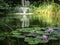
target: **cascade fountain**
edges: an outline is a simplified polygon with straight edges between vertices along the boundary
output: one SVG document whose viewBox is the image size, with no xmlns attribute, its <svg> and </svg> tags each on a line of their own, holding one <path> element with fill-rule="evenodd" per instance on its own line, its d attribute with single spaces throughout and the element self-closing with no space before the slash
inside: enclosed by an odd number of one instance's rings
<svg viewBox="0 0 60 45">
<path fill-rule="evenodd" d="M 21 2 L 22 6 L 21 8 L 20 6 L 20 10 L 22 10 L 22 14 L 20 11 L 20 13 L 16 13 L 14 14 L 22 15 L 21 22 L 22 20 L 22 26 L 20 27 L 29 27 L 29 17 L 28 19 L 27 15 L 32 15 L 34 13 L 30 13 L 28 12 L 27 14 L 27 10 L 29 10 L 29 6 L 30 2 L 26 0 L 21 0 L 22 4 Z"/>
</svg>

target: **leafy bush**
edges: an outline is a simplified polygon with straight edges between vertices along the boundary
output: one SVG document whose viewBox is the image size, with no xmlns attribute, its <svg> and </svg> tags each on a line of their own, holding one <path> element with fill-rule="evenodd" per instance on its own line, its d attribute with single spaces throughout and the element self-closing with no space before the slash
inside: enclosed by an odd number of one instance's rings
<svg viewBox="0 0 60 45">
<path fill-rule="evenodd" d="M 60 17 L 59 15 L 60 15 L 60 5 L 52 2 L 50 4 L 49 3 L 45 3 L 45 4 L 39 6 L 39 7 L 31 6 L 32 9 L 34 14 L 32 15 L 32 23 L 34 20 L 37 20 L 36 22 L 37 22 L 37 24 L 42 25 L 43 22 L 43 27 L 44 27 L 44 25 L 46 26 L 54 26 L 57 25 L 58 22 L 58 25 L 60 24 L 59 17 Z M 46 24 L 44 24 L 45 22 Z M 41 22 L 41 23 L 40 22 Z M 34 23 L 33 23 L 34 24 Z M 40 24 L 39 23 L 40 23 Z"/>
</svg>

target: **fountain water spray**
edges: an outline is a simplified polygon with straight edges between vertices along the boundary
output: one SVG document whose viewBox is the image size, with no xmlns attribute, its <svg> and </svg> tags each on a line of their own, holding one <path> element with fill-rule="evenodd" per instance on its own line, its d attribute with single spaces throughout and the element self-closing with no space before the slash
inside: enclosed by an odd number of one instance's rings
<svg viewBox="0 0 60 45">
<path fill-rule="evenodd" d="M 29 10 L 29 6 L 30 2 L 25 0 L 21 0 L 22 2 L 22 7 L 20 7 L 20 10 L 22 10 L 22 14 L 21 12 L 19 13 L 15 13 L 19 15 L 23 15 L 23 17 L 21 19 L 22 23 L 22 27 L 29 27 L 29 17 L 28 19 L 27 15 L 32 15 L 34 13 L 27 13 L 27 10 Z"/>
</svg>

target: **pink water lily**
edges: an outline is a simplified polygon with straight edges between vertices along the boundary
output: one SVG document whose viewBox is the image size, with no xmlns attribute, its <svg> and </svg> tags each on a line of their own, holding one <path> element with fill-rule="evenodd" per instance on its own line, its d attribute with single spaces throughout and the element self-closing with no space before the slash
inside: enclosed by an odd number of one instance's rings
<svg viewBox="0 0 60 45">
<path fill-rule="evenodd" d="M 46 40 L 47 38 L 47 36 L 46 35 L 42 35 L 41 39 L 42 37 L 42 40 Z"/>
<path fill-rule="evenodd" d="M 49 27 L 48 32 L 50 32 L 50 33 L 54 31 L 51 27 L 50 29 Z"/>
</svg>

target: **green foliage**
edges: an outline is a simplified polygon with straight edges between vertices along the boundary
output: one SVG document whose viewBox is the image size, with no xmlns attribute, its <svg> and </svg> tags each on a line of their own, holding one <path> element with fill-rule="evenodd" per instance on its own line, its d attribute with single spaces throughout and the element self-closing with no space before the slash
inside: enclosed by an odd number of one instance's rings
<svg viewBox="0 0 60 45">
<path fill-rule="evenodd" d="M 60 5 L 53 2 L 50 3 L 45 3 L 46 4 L 40 5 L 39 7 L 36 7 L 37 6 L 31 5 L 31 8 L 32 8 L 34 14 L 32 16 L 31 20 L 32 20 L 32 24 L 34 24 L 34 22 L 35 22 L 35 25 L 37 23 L 37 25 L 39 24 L 40 27 L 55 26 L 55 25 L 59 25 L 60 24 L 60 20 L 59 20 L 60 19 L 60 16 L 59 15 L 60 15 Z M 35 22 L 36 21 L 36 22 Z"/>
<path fill-rule="evenodd" d="M 47 43 L 49 40 L 57 40 L 59 36 L 60 36 L 58 32 L 58 30 L 56 31 L 55 29 L 54 32 L 52 32 L 51 34 L 48 31 L 47 29 L 44 29 L 43 30 L 41 28 L 37 27 L 37 28 L 22 28 L 22 29 L 18 29 L 16 31 L 12 31 L 11 34 L 12 37 L 16 37 L 16 38 L 24 38 L 24 41 L 29 43 L 29 44 Z M 48 36 L 48 39 L 47 40 L 43 40 L 41 38 L 42 35 L 47 35 Z M 59 36 L 58 36 L 59 35 Z"/>
<path fill-rule="evenodd" d="M 33 28 L 21 28 L 21 24 L 20 20 L 21 16 L 18 16 L 14 14 L 11 14 L 11 13 L 17 11 L 13 9 L 15 9 L 15 5 L 16 7 L 18 5 L 19 6 L 19 4 L 18 3 L 19 1 L 17 3 L 18 4 L 15 4 L 16 2 L 14 1 L 18 1 L 16 0 L 12 1 L 11 0 L 8 1 L 8 0 L 3 1 L 5 0 L 0 0 L 0 9 L 7 10 L 7 12 L 10 14 L 7 14 L 7 18 L 5 15 L 5 17 L 1 16 L 3 17 L 0 17 L 0 40 L 1 40 L 5 41 L 3 40 L 8 41 L 9 45 L 12 45 L 10 43 L 12 42 L 13 44 L 15 40 L 17 43 L 16 39 L 23 39 L 25 43 L 26 42 L 27 42 L 31 45 L 37 44 L 40 43 L 47 43 L 51 40 L 56 40 L 60 38 L 60 30 L 59 32 L 60 28 L 55 29 L 57 28 L 53 28 L 54 30 L 55 31 L 50 34 L 47 30 L 47 29 L 49 29 L 45 27 L 51 27 L 50 26 L 52 27 L 58 24 L 59 26 L 60 22 L 60 15 L 59 17 L 60 13 L 60 5 L 53 2 L 48 2 L 50 1 L 46 2 L 43 3 L 42 0 L 40 0 L 36 2 L 37 1 L 33 2 L 34 3 L 30 5 L 30 10 L 33 10 L 29 12 L 35 13 L 31 16 L 27 16 L 30 20 L 30 26 Z M 44 35 L 48 36 L 47 40 L 43 40 L 42 41 L 41 36 Z M 44 27 L 46 28 L 40 28 L 40 27 Z M 16 38 L 14 41 L 13 38 Z M 10 2 L 11 1 L 11 2 L 12 2 L 14 3 L 10 3 Z M 41 4 L 39 3 L 42 2 Z M 6 3 L 7 2 L 9 3 Z"/>
</svg>

